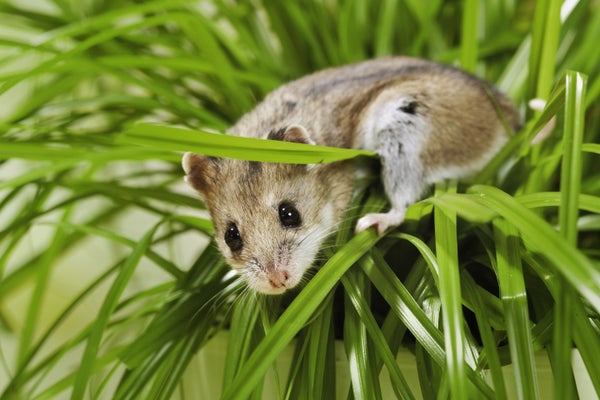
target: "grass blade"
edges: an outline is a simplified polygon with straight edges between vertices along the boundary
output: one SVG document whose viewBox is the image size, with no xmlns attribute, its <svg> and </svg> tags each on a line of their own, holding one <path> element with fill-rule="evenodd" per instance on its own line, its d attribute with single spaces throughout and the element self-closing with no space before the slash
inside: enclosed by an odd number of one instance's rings
<svg viewBox="0 0 600 400">
<path fill-rule="evenodd" d="M 467 398 L 468 394 L 465 365 L 465 340 L 463 330 L 463 320 L 460 286 L 460 278 L 458 266 L 458 248 L 456 232 L 456 213 L 437 205 L 434 210 L 434 218 L 437 262 L 439 266 L 439 289 L 442 309 L 446 355 L 446 365 L 450 388 L 450 393 L 453 398 Z M 456 192 L 456 182 L 447 189 L 451 192 Z"/>
<path fill-rule="evenodd" d="M 469 72 L 474 73 L 476 68 L 478 55 L 478 45 L 479 15 L 479 6 L 480 0 L 467 0 L 463 2 L 463 11 L 461 25 L 461 35 L 460 62 L 461 68 Z"/>
<path fill-rule="evenodd" d="M 583 127 L 585 115 L 585 99 L 586 77 L 571 71 L 566 74 L 565 127 L 563 141 L 563 158 L 561 170 L 561 201 L 559 209 L 559 230 L 569 244 L 577 247 L 579 205 L 581 173 L 582 169 L 581 149 L 583 138 Z M 575 398 L 575 391 L 571 361 L 573 316 L 572 309 L 573 297 L 576 293 L 563 278 L 558 280 L 559 289 L 556 295 L 555 316 L 553 339 L 553 363 L 555 374 L 555 397 L 563 399 Z"/>
<path fill-rule="evenodd" d="M 548 95 L 553 83 L 556 52 L 561 24 L 560 19 L 560 9 L 562 1 L 558 0 L 542 0 L 536 3 L 533 25 L 531 50 L 529 60 L 529 70 L 528 89 L 526 93 L 526 99 L 539 98 L 546 99 Z"/>
<path fill-rule="evenodd" d="M 531 334 L 526 291 L 520 257 L 519 241 L 516 229 L 504 220 L 499 219 L 494 222 L 494 236 L 496 244 L 497 267 L 498 281 L 505 312 L 510 351 L 514 369 L 514 374 L 518 397 L 522 399 L 532 399 L 539 398 L 539 390 L 536 383 L 535 374 L 535 366 Z"/>
<path fill-rule="evenodd" d="M 243 296 L 234 304 L 230 333 L 224 367 L 222 387 L 224 391 L 229 384 L 234 378 L 237 372 L 251 353 L 251 349 L 256 345 L 257 341 L 256 333 L 257 325 L 260 309 L 255 297 L 249 293 L 245 296 Z"/>
<path fill-rule="evenodd" d="M 371 398 L 378 400 L 382 400 L 381 388 L 379 382 L 379 369 L 375 367 L 376 362 L 371 341 L 367 333 L 367 329 L 366 324 L 362 322 L 350 299 L 346 298 L 345 305 L 344 334 L 344 342 L 349 363 L 352 393 L 356 399 Z M 365 275 L 357 276 L 357 270 L 352 270 L 348 274 L 355 285 L 354 289 L 359 292 L 361 297 L 366 299 L 370 299 L 370 286 L 366 285 Z"/>
<path fill-rule="evenodd" d="M 501 367 L 497 341 L 491 328 L 493 323 L 482 298 L 479 293 L 479 288 L 471 276 L 466 271 L 461 274 L 463 288 L 463 292 L 471 305 L 476 317 L 477 323 L 482 340 L 484 349 L 482 353 L 485 357 L 486 365 L 491 375 L 496 399 L 507 399 L 506 387 Z"/>
<path fill-rule="evenodd" d="M 124 132 L 122 140 L 139 145 L 151 146 L 157 149 L 182 152 L 189 151 L 210 156 L 235 158 L 247 160 L 303 164 L 331 162 L 344 160 L 360 156 L 373 156 L 373 153 L 362 150 L 334 148 L 329 147 L 271 140 L 267 140 L 211 133 L 164 126 L 145 124 L 138 124 Z"/>
<path fill-rule="evenodd" d="M 302 390 L 297 398 L 335 398 L 336 368 L 336 362 L 333 321 L 334 303 L 334 297 L 332 292 L 323 303 L 322 310 L 314 320 L 308 325 L 306 335 L 306 352 L 304 353 L 302 370 L 305 378 L 295 382 L 297 388 Z"/>
<path fill-rule="evenodd" d="M 149 231 L 145 235 L 124 263 L 121 270 L 117 276 L 106 297 L 98 314 L 97 319 L 91 332 L 77 373 L 75 377 L 71 398 L 75 400 L 83 398 L 88 382 L 95 367 L 96 358 L 98 354 L 100 343 L 110 317 L 125 287 L 136 268 L 140 260 L 151 244 L 152 238 L 159 225 L 156 225 Z"/>
<path fill-rule="evenodd" d="M 370 306 L 365 299 L 357 289 L 358 285 L 354 276 L 349 273 L 342 277 L 342 282 L 345 288 L 347 295 L 359 317 L 361 322 L 364 323 L 378 354 L 382 359 L 389 372 L 394 392 L 398 398 L 407 399 L 415 399 L 414 395 L 411 391 L 395 359 L 383 334 L 370 310 Z M 373 262 L 372 258 L 366 257 L 360 262 Z"/>
</svg>

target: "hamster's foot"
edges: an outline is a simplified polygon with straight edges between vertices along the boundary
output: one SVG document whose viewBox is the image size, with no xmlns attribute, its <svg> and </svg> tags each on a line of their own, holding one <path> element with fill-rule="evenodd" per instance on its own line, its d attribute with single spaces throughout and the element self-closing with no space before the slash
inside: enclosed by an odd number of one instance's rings
<svg viewBox="0 0 600 400">
<path fill-rule="evenodd" d="M 378 234 L 380 235 L 390 228 L 400 225 L 404 220 L 405 212 L 396 210 L 392 210 L 387 213 L 374 213 L 368 214 L 360 218 L 357 223 L 355 229 L 355 233 L 359 233 L 371 227 L 376 227 Z"/>
</svg>

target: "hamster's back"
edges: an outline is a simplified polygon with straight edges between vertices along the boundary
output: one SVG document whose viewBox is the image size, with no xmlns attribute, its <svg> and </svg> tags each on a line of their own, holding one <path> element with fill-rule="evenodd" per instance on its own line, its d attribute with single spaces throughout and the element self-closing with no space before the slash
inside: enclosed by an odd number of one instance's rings
<svg viewBox="0 0 600 400">
<path fill-rule="evenodd" d="M 306 128 L 314 141 L 319 144 L 337 147 L 358 147 L 357 138 L 364 112 L 384 89 L 406 82 L 412 82 L 411 87 L 419 86 L 419 82 L 428 83 L 427 89 L 430 93 L 435 90 L 431 82 L 443 85 L 446 81 L 449 87 L 460 89 L 455 93 L 458 99 L 461 95 L 461 87 L 481 91 L 484 98 L 489 94 L 493 95 L 503 111 L 507 113 L 510 125 L 516 126 L 517 120 L 509 101 L 490 84 L 453 67 L 416 58 L 404 57 L 386 57 L 338 67 L 329 68 L 295 80 L 281 86 L 272 92 L 254 109 L 242 117 L 228 132 L 235 135 L 265 138 L 272 132 L 291 125 L 301 125 Z M 426 94 L 435 97 L 435 92 Z M 495 107 L 490 100 L 489 107 Z"/>
</svg>

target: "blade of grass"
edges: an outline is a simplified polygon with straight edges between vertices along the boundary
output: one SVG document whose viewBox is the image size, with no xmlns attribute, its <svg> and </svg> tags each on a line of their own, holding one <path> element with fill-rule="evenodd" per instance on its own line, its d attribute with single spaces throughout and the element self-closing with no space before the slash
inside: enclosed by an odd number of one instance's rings
<svg viewBox="0 0 600 400">
<path fill-rule="evenodd" d="M 307 330 L 302 330 L 297 334 L 294 353 L 290 367 L 290 371 L 287 382 L 287 388 L 283 397 L 286 400 L 308 398 L 308 387 L 302 383 L 308 381 L 309 377 L 304 376 L 308 369 L 303 367 L 307 348 L 309 343 L 307 339 Z"/>
<path fill-rule="evenodd" d="M 577 245 L 577 225 L 582 167 L 581 150 L 583 138 L 585 114 L 585 94 L 587 78 L 583 75 L 570 70 L 566 75 L 565 110 L 565 122 L 563 144 L 563 159 L 561 171 L 561 202 L 559 210 L 559 223 L 560 231 L 572 245 Z"/>
<path fill-rule="evenodd" d="M 560 19 L 560 13 L 562 4 L 562 0 L 545 0 L 535 6 L 546 10 L 543 20 L 544 27 L 542 32 L 534 30 L 534 36 L 536 32 L 541 34 L 541 38 L 534 37 L 534 45 L 542 41 L 540 59 L 539 58 L 538 76 L 535 97 L 545 99 L 549 94 L 554 83 L 555 67 L 556 63 L 557 51 L 562 23 Z"/>
<path fill-rule="evenodd" d="M 484 350 L 481 355 L 485 357 L 485 365 L 489 371 L 492 378 L 495 398 L 499 400 L 507 399 L 507 394 L 498 351 L 498 345 L 491 327 L 493 324 L 483 300 L 479 294 L 479 288 L 469 273 L 464 270 L 461 274 L 461 280 L 463 287 L 463 292 L 469 299 L 472 305 L 483 344 Z"/>
<path fill-rule="evenodd" d="M 0 151 L 0 160 L 7 160 L 15 158 L 34 161 L 49 161 L 54 164 L 44 166 L 49 173 L 62 170 L 83 162 L 91 162 L 100 165 L 107 162 L 120 160 L 143 161 L 150 159 L 162 159 L 166 161 L 179 161 L 179 157 L 174 155 L 165 154 L 165 152 L 137 147 L 118 146 L 113 148 L 100 146 L 97 148 L 83 147 L 79 148 L 74 146 L 68 148 L 60 147 L 61 143 L 52 144 L 46 143 L 42 145 L 33 143 L 9 142 L 3 142 Z M 2 182 L 2 188 L 16 186 L 20 183 L 25 182 L 22 178 L 10 185 L 7 183 Z M 30 181 L 40 176 L 39 172 L 35 172 L 34 176 L 29 179 Z M 22 175 L 34 174 L 32 171 Z"/>
<path fill-rule="evenodd" d="M 478 34 L 480 17 L 479 19 L 479 0 L 467 0 L 463 2 L 463 6 L 461 26 L 460 62 L 461 68 L 469 72 L 474 73 L 475 71 L 478 57 Z"/>
<path fill-rule="evenodd" d="M 424 399 L 435 399 L 442 394 L 440 388 L 442 386 L 441 379 L 442 372 L 440 367 L 420 343 L 416 343 L 415 348 L 415 358 L 421 392 Z M 447 395 L 447 390 L 445 394 Z"/>
<path fill-rule="evenodd" d="M 436 254 L 439 267 L 439 290 L 442 309 L 444 339 L 446 352 L 446 365 L 450 388 L 451 398 L 468 398 L 468 392 L 465 365 L 465 339 L 463 329 L 463 320 L 458 263 L 458 248 L 456 232 L 456 214 L 450 210 L 441 206 L 434 207 L 435 241 Z M 449 193 L 456 192 L 456 182 L 452 182 L 448 188 Z M 436 192 L 441 191 L 441 185 L 437 185 Z"/>
<path fill-rule="evenodd" d="M 74 338 L 68 340 L 65 344 L 61 345 L 30 368 L 16 372 L 5 392 L 0 397 L 4 398 L 10 393 L 18 393 L 19 388 L 27 387 L 25 383 L 37 377 L 37 381 L 28 390 L 28 394 L 17 397 L 33 398 L 39 385 L 45 383 L 45 378 L 64 357 L 84 341 L 93 327 L 93 322 L 79 331 Z M 78 296 L 62 313 L 45 333 L 28 355 L 28 362 L 22 365 L 22 368 L 26 368 L 29 361 L 33 360 L 43 344 L 72 311 L 80 304 L 81 299 L 89 296 L 94 288 L 101 284 L 121 266 L 123 262 L 118 262 L 104 273 L 86 288 L 82 290 Z M 125 327 L 140 321 L 134 318 L 124 318 L 109 323 L 109 328 L 113 330 L 121 326 Z M 118 352 L 109 352 L 109 357 L 100 357 L 95 370 L 99 370 L 117 359 Z M 75 371 L 52 390 L 60 387 L 65 390 L 65 383 L 72 387 Z M 121 303 L 117 309 L 131 301 L 131 298 Z M 165 288 L 152 288 L 149 293 L 157 290 L 161 291 Z M 144 310 L 139 310 L 138 315 L 144 316 Z M 143 295 L 140 293 L 137 297 Z"/>
<path fill-rule="evenodd" d="M 43 335 L 30 350 L 18 370 L 14 372 L 5 394 L 12 390 L 16 390 L 29 380 L 44 368 L 51 360 L 60 358 L 60 354 L 64 354 L 71 345 L 65 345 L 62 351 L 53 354 L 39 362 L 34 366 L 28 369 L 28 366 L 39 352 L 42 347 L 59 327 L 75 310 L 79 306 L 83 299 L 91 295 L 94 289 L 106 281 L 107 278 L 114 273 L 121 263 L 119 263 L 108 269 L 88 286 L 82 290 L 45 331 Z M 172 285 L 167 285 L 153 289 L 165 290 Z M 74 345 L 80 342 L 75 340 L 70 343 Z"/>
<path fill-rule="evenodd" d="M 60 223 L 43 223 L 39 225 L 59 226 L 62 229 L 68 229 L 77 230 L 87 234 L 105 238 L 116 243 L 122 244 L 133 249 L 135 248 L 138 242 L 117 234 L 110 230 L 95 227 L 83 224 L 75 224 L 62 222 Z M 176 265 L 156 252 L 148 248 L 144 255 L 146 257 L 151 260 L 162 269 L 177 279 L 181 278 L 184 274 Z"/>
<path fill-rule="evenodd" d="M 561 0 L 543 0 L 536 3 L 536 7 L 532 37 L 533 38 L 529 66 L 529 88 L 527 100 L 534 98 L 547 99 L 554 83 L 556 56 L 561 25 L 560 16 Z M 530 178 L 524 190 L 530 192 L 542 190 L 547 187 L 548 178 L 554 170 L 554 165 L 535 167 L 530 173 Z M 541 151 L 539 147 L 534 147 L 530 154 L 532 164 L 538 164 Z"/>
<path fill-rule="evenodd" d="M 121 69 L 126 68 L 154 69 L 159 61 L 162 66 L 183 73 L 221 74 L 227 77 L 230 81 L 234 81 L 240 83 L 257 84 L 264 88 L 265 91 L 272 89 L 280 83 L 280 80 L 270 76 L 265 76 L 251 70 L 241 70 L 229 69 L 226 74 L 219 70 L 219 66 L 207 60 L 199 59 L 191 59 L 185 55 L 170 57 L 156 57 L 135 55 L 120 55 L 110 55 L 99 58 L 98 62 L 104 65 Z M 150 99 L 138 98 L 133 98 L 139 101 Z"/>
<path fill-rule="evenodd" d="M 79 19 L 72 23 L 61 25 L 58 28 L 44 34 L 42 38 L 41 44 L 48 44 L 55 41 L 59 42 L 62 40 L 75 38 L 81 36 L 88 35 L 91 31 L 107 29 L 117 21 L 141 15 L 181 8 L 183 6 L 192 2 L 191 0 L 174 0 L 167 3 L 163 0 L 157 0 L 143 3 L 135 3 L 126 7 L 110 9 L 103 13 L 91 17 Z"/>
<path fill-rule="evenodd" d="M 325 299 L 323 309 L 314 321 L 310 323 L 308 337 L 308 345 L 306 356 L 305 372 L 308 378 L 308 398 L 335 398 L 336 369 L 333 324 L 333 313 L 334 311 L 333 292 Z M 304 385 L 306 381 L 299 383 Z"/>
<path fill-rule="evenodd" d="M 177 381 L 200 346 L 204 343 L 222 327 L 218 320 L 223 311 L 221 307 L 229 307 L 227 299 L 239 292 L 240 288 L 239 283 L 231 279 L 223 279 L 219 274 L 198 287 L 191 293 L 184 291 L 158 313 L 148 326 L 147 330 L 128 346 L 123 349 L 119 355 L 122 360 L 132 367 L 123 377 L 114 396 L 115 399 L 125 399 L 138 398 L 142 392 L 146 398 L 153 391 L 147 391 L 149 381 L 169 380 L 170 384 L 161 390 L 161 397 L 170 398 L 175 387 L 173 383 Z M 173 371 L 165 377 L 160 371 Z M 179 357 L 171 357 L 172 352 L 177 352 Z"/>
<path fill-rule="evenodd" d="M 496 82 L 496 86 L 511 98 L 518 101 L 525 96 L 525 85 L 528 75 L 528 66 L 531 43 L 531 37 L 527 36 L 521 43 L 510 61 L 505 68 L 503 72 Z"/>
<path fill-rule="evenodd" d="M 193 321 L 198 318 L 202 322 L 205 318 L 213 324 L 216 312 L 220 310 L 220 306 L 226 306 L 224 299 L 239 292 L 239 281 L 234 277 L 226 275 L 229 270 L 225 265 L 214 244 L 209 244 L 185 276 L 179 280 L 174 292 L 179 294 L 157 314 L 137 341 L 131 343 L 120 356 L 122 361 L 130 368 L 134 369 L 144 363 L 145 359 L 151 357 L 153 350 L 162 347 L 165 342 L 174 341 L 184 336 L 189 330 Z"/>
<path fill-rule="evenodd" d="M 574 297 L 572 310 L 574 321 L 573 339 L 583 359 L 597 394 L 600 393 L 600 359 L 596 356 L 597 352 L 596 349 L 600 348 L 600 337 L 597 333 L 597 327 L 593 326 L 587 306 L 579 297 Z M 524 259 L 535 271 L 542 279 L 554 297 L 558 295 L 559 286 L 557 282 L 557 276 L 548 271 L 547 265 L 547 261 L 539 256 L 534 256 L 529 254 L 525 254 Z"/>
<path fill-rule="evenodd" d="M 380 7 L 378 21 L 375 25 L 375 56 L 381 56 L 393 54 L 393 45 L 392 43 L 394 35 L 394 26 L 397 7 L 397 2 L 392 0 L 383 0 L 383 5 Z"/>
<path fill-rule="evenodd" d="M 5 93 L 19 83 L 32 77 L 37 75 L 46 73 L 58 64 L 65 61 L 68 62 L 70 58 L 84 52 L 89 49 L 136 30 L 164 24 L 178 18 L 186 19 L 191 17 L 183 12 L 171 12 L 157 15 L 140 20 L 136 19 L 129 20 L 130 22 L 117 27 L 113 26 L 112 29 L 106 29 L 90 36 L 69 49 L 56 55 L 13 78 L 6 81 L 0 86 L 0 95 Z"/>
<path fill-rule="evenodd" d="M 144 236 L 128 258 L 123 264 L 122 268 L 106 296 L 98 315 L 96 322 L 91 332 L 74 381 L 71 397 L 74 400 L 83 398 L 88 383 L 94 369 L 101 340 L 112 312 L 115 308 L 120 297 L 142 257 L 151 244 L 152 238 L 160 224 L 157 224 L 149 231 Z"/>
<path fill-rule="evenodd" d="M 598 154 L 600 154 L 600 144 L 588 143 L 586 143 L 582 145 L 582 149 L 580 149 L 584 152 L 588 152 Z"/>
<path fill-rule="evenodd" d="M 376 349 L 378 354 L 383 360 L 385 366 L 387 367 L 394 392 L 398 398 L 407 399 L 413 399 L 415 398 L 396 361 L 382 331 L 378 326 L 377 322 L 371 311 L 370 306 L 366 301 L 365 298 L 358 289 L 358 285 L 354 276 L 355 274 L 348 273 L 341 278 L 347 295 L 360 319 L 365 326 Z M 366 257 L 360 262 L 373 262 L 372 258 Z"/>
<path fill-rule="evenodd" d="M 373 156 L 373 153 L 362 150 L 334 148 L 330 147 L 272 140 L 267 140 L 189 130 L 178 128 L 145 124 L 138 124 L 123 133 L 122 140 L 129 143 L 148 146 L 169 151 L 189 151 L 210 156 L 235 158 L 256 161 L 291 163 L 303 164 L 332 162 L 344 160 L 360 156 Z"/>
<path fill-rule="evenodd" d="M 425 52 L 422 46 L 422 42 L 426 42 L 430 48 L 429 51 L 432 54 L 443 53 L 447 46 L 443 31 L 440 26 L 436 21 L 435 17 L 441 8 L 442 2 L 438 1 L 430 2 L 426 2 L 414 0 L 408 0 L 404 2 L 406 7 L 412 12 L 418 21 L 419 27 L 417 37 L 414 42 L 413 47 L 409 50 L 409 54 L 421 54 Z"/>
<path fill-rule="evenodd" d="M 175 390 L 180 383 L 181 378 L 188 366 L 191 360 L 196 354 L 202 342 L 206 341 L 207 334 L 211 327 L 199 325 L 202 329 L 197 329 L 185 337 L 178 345 L 176 351 L 171 353 L 166 362 L 161 362 L 161 366 L 153 375 L 154 384 L 147 393 L 155 399 L 160 400 L 169 400 L 173 398 L 173 394 Z M 139 398 L 139 393 L 133 393 L 131 399 Z"/>
<path fill-rule="evenodd" d="M 230 334 L 227 345 L 227 349 L 223 374 L 222 390 L 224 391 L 229 384 L 234 378 L 237 372 L 246 360 L 257 340 L 255 334 L 260 309 L 256 301 L 256 297 L 249 293 L 239 297 L 234 305 L 231 321 Z"/>
<path fill-rule="evenodd" d="M 38 269 L 35 286 L 33 290 L 27 312 L 27 316 L 20 339 L 18 355 L 18 365 L 22 364 L 26 359 L 31 345 L 41 311 L 51 270 L 52 264 L 62 251 L 65 244 L 66 234 L 62 228 L 57 228 L 53 237 L 52 242 L 48 247 L 39 261 L 40 265 Z M 73 212 L 73 206 L 70 206 L 65 209 L 61 219 L 66 222 L 70 219 Z"/>
<path fill-rule="evenodd" d="M 419 252 L 421 256 L 426 263 L 433 278 L 436 283 L 436 286 L 439 286 L 439 268 L 436 256 L 433 251 L 424 241 L 413 235 L 405 233 L 399 233 L 390 235 L 405 240 L 412 244 Z"/>
<path fill-rule="evenodd" d="M 536 193 L 518 196 L 515 199 L 522 205 L 527 208 L 556 207 L 560 207 L 562 192 L 539 192 Z M 600 214 L 600 197 L 584 194 L 580 194 L 577 200 L 578 208 L 580 210 L 586 211 L 597 214 Z"/>
<path fill-rule="evenodd" d="M 348 359 L 351 382 L 351 387 L 354 398 L 361 399 L 368 398 L 372 398 L 376 400 L 382 400 L 381 388 L 379 382 L 379 369 L 373 368 L 375 363 L 375 355 L 373 350 L 371 341 L 368 335 L 366 326 L 361 320 L 350 299 L 346 297 L 344 310 L 344 343 Z M 370 287 L 367 286 L 364 274 L 361 276 L 357 275 L 357 270 L 349 271 L 350 278 L 356 286 L 354 287 L 368 303 L 370 296 Z"/>
<path fill-rule="evenodd" d="M 494 223 L 494 236 L 496 244 L 497 269 L 498 281 L 501 297 L 504 305 L 511 358 L 514 369 L 514 375 L 518 398 L 523 399 L 530 399 L 539 398 L 539 391 L 536 381 L 535 365 L 532 342 L 525 284 L 522 270 L 518 234 L 515 228 L 504 220 L 498 218 Z"/>
<path fill-rule="evenodd" d="M 560 20 L 560 7 L 562 2 L 559 0 L 541 0 L 536 3 L 532 31 L 532 42 L 529 63 L 529 71 L 528 88 L 526 92 L 526 99 L 539 98 L 546 99 L 549 92 L 554 76 L 554 69 L 557 45 L 561 23 Z M 544 72 L 545 68 L 549 71 Z"/>
<path fill-rule="evenodd" d="M 563 156 L 560 185 L 561 193 L 561 200 L 559 208 L 559 230 L 567 242 L 573 246 L 577 246 L 578 232 L 577 221 L 578 223 L 581 173 L 582 169 L 581 148 L 583 138 L 585 111 L 585 98 L 586 78 L 580 74 L 570 71 L 566 74 L 565 111 L 565 123 L 563 141 Z M 575 397 L 575 389 L 571 362 L 573 317 L 572 309 L 573 297 L 575 293 L 566 280 L 564 278 L 557 280 L 560 287 L 556 296 L 554 333 L 553 331 L 553 367 L 555 379 L 555 397 L 563 399 L 570 399 Z"/>
<path fill-rule="evenodd" d="M 75 377 L 78 371 L 74 371 L 52 383 L 51 385 L 38 394 L 25 397 L 37 400 L 49 400 L 59 398 L 60 394 L 72 388 Z M 118 347 L 114 347 L 104 355 L 98 357 L 95 363 L 93 372 L 95 372 L 106 366 L 115 360 L 115 354 L 122 348 Z"/>
<path fill-rule="evenodd" d="M 36 274 L 38 266 L 40 265 L 39 260 L 44 254 L 39 254 L 28 258 L 18 265 L 14 272 L 6 275 L 0 282 L 0 302 L 5 299 L 27 281 L 31 276 Z M 111 217 L 118 216 L 123 209 L 120 207 L 110 207 L 107 209 L 102 209 L 95 215 L 82 223 L 85 224 L 94 225 L 107 220 Z M 63 250 L 66 251 L 72 248 L 79 243 L 84 236 L 77 232 L 67 236 Z M 26 203 L 25 209 L 34 209 L 27 211 L 33 213 L 31 218 L 39 215 L 37 209 L 45 197 L 43 193 L 37 195 L 32 203 Z M 20 224 L 11 224 L 13 229 L 18 230 L 23 226 L 28 227 L 30 224 L 29 217 L 23 217 Z"/>
</svg>

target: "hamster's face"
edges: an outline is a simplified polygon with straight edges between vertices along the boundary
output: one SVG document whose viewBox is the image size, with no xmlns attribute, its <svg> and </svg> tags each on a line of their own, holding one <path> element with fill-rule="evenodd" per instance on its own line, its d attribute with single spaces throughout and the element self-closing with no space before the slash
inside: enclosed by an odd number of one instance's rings
<svg viewBox="0 0 600 400">
<path fill-rule="evenodd" d="M 352 191 L 353 172 L 350 166 L 345 164 L 312 166 L 249 162 L 245 161 L 194 156 L 200 169 L 189 168 L 187 181 L 200 192 L 210 212 L 215 228 L 215 238 L 221 252 L 231 267 L 241 275 L 252 289 L 267 294 L 279 294 L 298 285 L 301 281 L 307 269 L 311 267 L 324 239 L 334 231 L 348 205 Z M 201 170 L 202 178 L 197 177 Z"/>
</svg>

